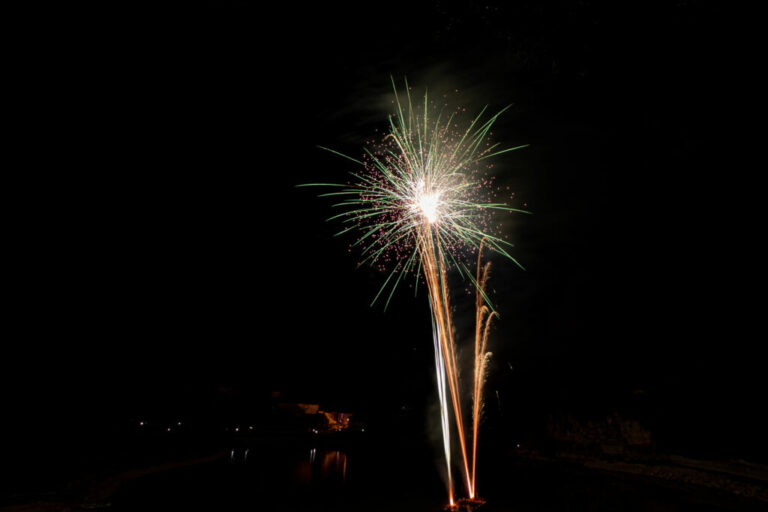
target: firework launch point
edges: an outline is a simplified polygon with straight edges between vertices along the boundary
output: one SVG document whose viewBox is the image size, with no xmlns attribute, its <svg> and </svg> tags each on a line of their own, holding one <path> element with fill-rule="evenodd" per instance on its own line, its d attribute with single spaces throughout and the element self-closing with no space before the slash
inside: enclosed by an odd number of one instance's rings
<svg viewBox="0 0 768 512">
<path fill-rule="evenodd" d="M 456 503 L 448 505 L 443 509 L 447 511 L 458 512 L 472 512 L 478 509 L 483 506 L 487 501 L 477 497 L 472 499 L 468 498 L 463 498 L 459 499 Z"/>
</svg>

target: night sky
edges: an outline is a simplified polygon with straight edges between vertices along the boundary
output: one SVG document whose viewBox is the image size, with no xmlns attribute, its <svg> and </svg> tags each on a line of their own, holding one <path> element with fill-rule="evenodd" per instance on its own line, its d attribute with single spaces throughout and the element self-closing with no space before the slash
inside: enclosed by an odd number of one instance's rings
<svg viewBox="0 0 768 512">
<path fill-rule="evenodd" d="M 757 420 L 765 383 L 757 352 L 764 336 L 752 327 L 759 312 L 741 289 L 753 281 L 745 236 L 755 236 L 735 212 L 742 197 L 733 132 L 740 116 L 741 73 L 726 5 L 713 2 L 677 1 L 658 7 L 620 2 L 426 2 L 417 7 L 380 3 L 364 8 L 281 2 L 271 7 L 245 1 L 170 8 L 110 7 L 101 11 L 39 12 L 40 32 L 55 28 L 54 37 L 32 39 L 40 78 L 31 84 L 34 123 L 46 143 L 34 146 L 21 195 L 28 199 L 12 220 L 21 233 L 19 280 L 10 311 L 21 327 L 5 339 L 6 390 L 21 422 L 78 418 L 106 422 L 147 413 L 193 414 L 218 393 L 283 391 L 297 398 L 362 411 L 406 405 L 421 408 L 432 399 L 432 345 L 426 297 L 406 287 L 396 293 L 389 310 L 369 305 L 386 276 L 367 268 L 357 269 L 349 238 L 333 238 L 330 203 L 297 183 L 342 181 L 355 165 L 316 148 L 324 144 L 356 157 L 375 129 L 385 130 L 390 79 L 408 79 L 415 89 L 456 90 L 469 109 L 513 107 L 499 119 L 493 138 L 508 146 L 530 143 L 530 147 L 498 158 L 497 180 L 515 193 L 514 203 L 534 213 L 509 217 L 506 231 L 525 270 L 495 258 L 491 289 L 502 316 L 492 336 L 494 363 L 490 386 L 532 410 L 564 408 L 614 410 L 643 393 L 662 422 L 696 430 L 698 438 L 740 455 L 766 453 L 754 443 L 765 424 Z"/>
</svg>

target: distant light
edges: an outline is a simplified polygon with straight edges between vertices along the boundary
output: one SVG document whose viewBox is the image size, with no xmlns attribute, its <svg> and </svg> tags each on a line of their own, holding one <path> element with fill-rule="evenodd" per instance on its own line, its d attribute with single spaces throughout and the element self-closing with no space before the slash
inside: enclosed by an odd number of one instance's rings
<svg viewBox="0 0 768 512">
<path fill-rule="evenodd" d="M 249 426 L 249 430 L 253 430 L 253 426 Z"/>
<path fill-rule="evenodd" d="M 235 432 L 239 432 L 239 427 L 235 427 Z"/>
<path fill-rule="evenodd" d="M 181 426 L 182 423 L 181 422 L 177 422 L 177 426 Z"/>
<path fill-rule="evenodd" d="M 365 429 L 363 428 L 360 430 L 363 432 L 365 432 Z"/>
<path fill-rule="evenodd" d="M 167 431 L 170 432 L 171 430 L 170 426 L 169 428 L 168 426 Z"/>
<path fill-rule="evenodd" d="M 139 424 L 140 426 L 144 426 L 145 422 L 144 424 L 144 421 L 140 421 Z"/>
</svg>

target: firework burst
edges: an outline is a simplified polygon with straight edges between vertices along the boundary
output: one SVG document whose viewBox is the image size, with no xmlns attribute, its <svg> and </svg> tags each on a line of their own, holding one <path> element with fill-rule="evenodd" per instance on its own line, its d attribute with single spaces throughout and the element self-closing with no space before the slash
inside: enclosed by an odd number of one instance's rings
<svg viewBox="0 0 768 512">
<path fill-rule="evenodd" d="M 454 503 L 450 456 L 450 410 L 453 411 L 464 479 L 470 499 L 474 499 L 477 428 L 481 402 L 480 397 L 487 359 L 486 346 L 488 327 L 494 312 L 484 291 L 488 268 L 480 272 L 480 253 L 483 245 L 520 265 L 506 250 L 512 245 L 500 236 L 500 225 L 494 223 L 493 212 L 524 212 L 493 200 L 492 179 L 487 177 L 488 159 L 526 146 L 500 149 L 488 140 L 490 129 L 503 110 L 483 121 L 484 109 L 459 131 L 459 111 L 446 116 L 441 110 L 435 116 L 426 92 L 421 106 L 414 107 L 407 82 L 403 102 L 393 81 L 396 113 L 389 117 L 389 131 L 382 140 L 372 141 L 361 160 L 324 148 L 356 163 L 358 167 L 348 184 L 311 183 L 303 186 L 331 186 L 340 189 L 320 196 L 338 196 L 343 199 L 333 206 L 344 210 L 329 219 L 339 221 L 345 226 L 337 235 L 356 231 L 358 235 L 352 245 L 360 249 L 361 264 L 369 264 L 388 273 L 373 303 L 388 289 L 385 309 L 404 275 L 412 273 L 426 283 L 431 308 L 438 388 L 445 449 L 450 503 Z M 473 398 L 472 463 L 470 468 L 461 404 L 457 361 L 446 274 L 453 267 L 476 287 L 477 303 Z M 467 267 L 468 257 L 476 253 L 478 257 L 477 278 Z"/>
</svg>

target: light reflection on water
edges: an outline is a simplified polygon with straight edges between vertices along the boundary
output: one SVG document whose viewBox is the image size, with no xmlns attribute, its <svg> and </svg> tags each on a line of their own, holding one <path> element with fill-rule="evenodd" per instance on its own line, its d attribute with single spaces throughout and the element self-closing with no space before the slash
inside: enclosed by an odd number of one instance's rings
<svg viewBox="0 0 768 512">
<path fill-rule="evenodd" d="M 347 465 L 347 457 L 346 453 L 338 450 L 331 451 L 319 450 L 312 448 L 308 457 L 297 462 L 294 474 L 302 485 L 308 485 L 321 482 L 326 484 L 331 483 L 345 483 L 346 479 Z"/>
<path fill-rule="evenodd" d="M 313 447 L 309 449 L 306 457 L 282 461 L 293 466 L 291 473 L 301 485 L 321 484 L 325 485 L 334 484 L 345 484 L 347 477 L 348 456 L 346 452 L 339 450 L 326 450 Z M 251 457 L 252 461 L 249 461 L 250 448 L 232 448 L 228 457 L 230 464 L 243 465 L 252 463 L 257 464 L 263 464 L 264 460 L 259 460 L 259 456 Z"/>
</svg>

